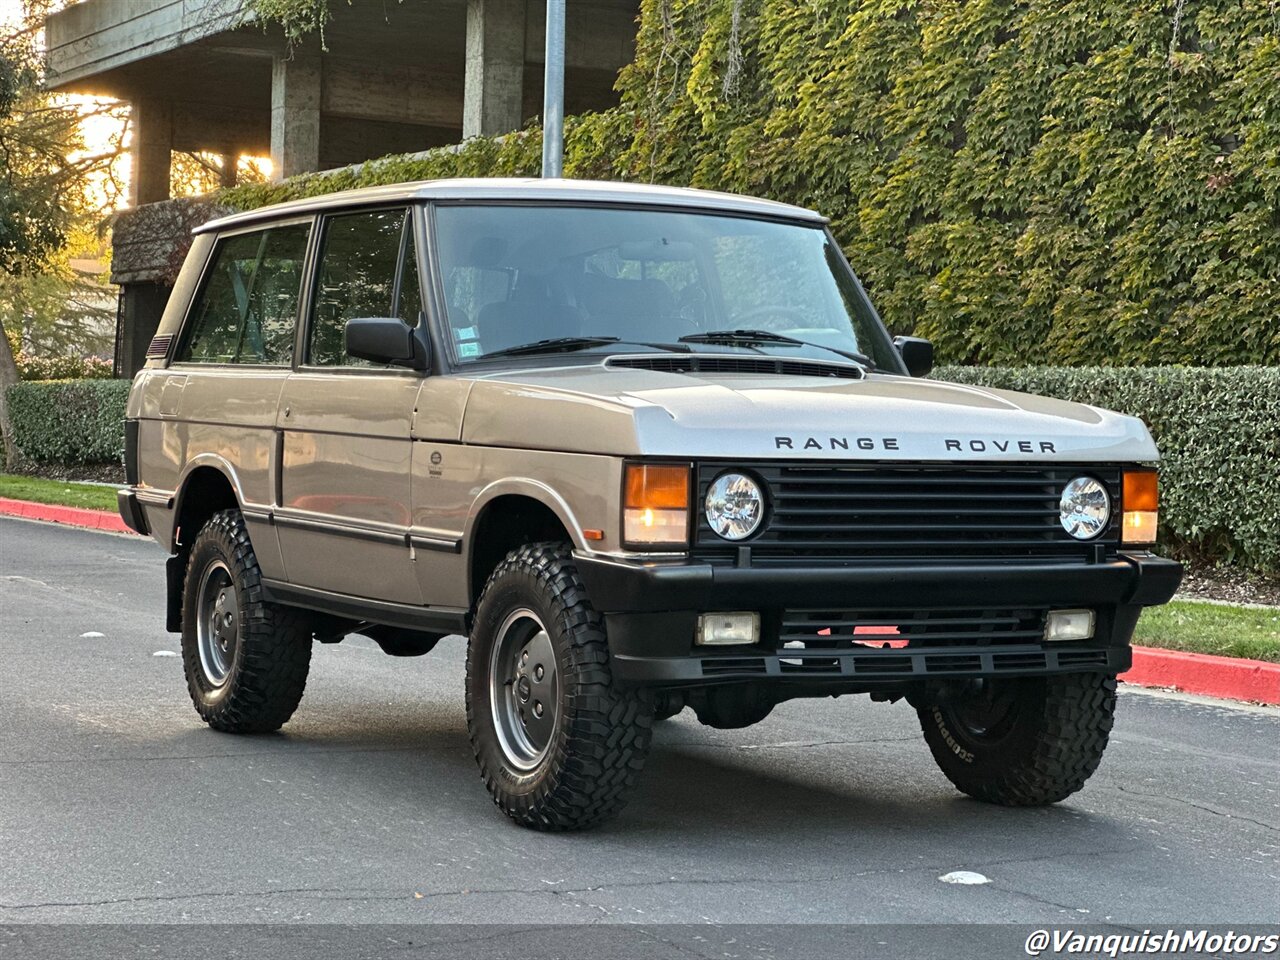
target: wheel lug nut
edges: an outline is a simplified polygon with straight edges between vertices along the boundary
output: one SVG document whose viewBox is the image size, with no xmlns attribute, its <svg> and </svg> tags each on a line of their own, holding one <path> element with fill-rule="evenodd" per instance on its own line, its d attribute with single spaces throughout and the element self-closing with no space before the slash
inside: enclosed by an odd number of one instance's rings
<svg viewBox="0 0 1280 960">
<path fill-rule="evenodd" d="M 542 665 L 537 665 L 534 670 L 534 679 L 537 681 L 541 681 L 544 676 L 544 669 Z"/>
<path fill-rule="evenodd" d="M 544 709 L 541 701 L 535 701 L 533 705 L 533 712 L 535 716 L 539 718 L 543 715 Z"/>
<path fill-rule="evenodd" d="M 529 657 L 528 653 L 524 651 L 521 655 L 520 661 L 521 665 L 527 664 Z"/>
</svg>

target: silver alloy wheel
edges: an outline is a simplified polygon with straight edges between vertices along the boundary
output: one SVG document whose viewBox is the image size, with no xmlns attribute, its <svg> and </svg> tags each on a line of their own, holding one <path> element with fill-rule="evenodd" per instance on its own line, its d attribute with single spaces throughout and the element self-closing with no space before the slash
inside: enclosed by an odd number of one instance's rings
<svg viewBox="0 0 1280 960">
<path fill-rule="evenodd" d="M 208 683 L 215 688 L 224 685 L 231 671 L 239 641 L 240 618 L 237 593 L 230 570 L 222 560 L 214 560 L 206 567 L 201 579 L 197 603 L 197 645 L 202 670 Z"/>
<path fill-rule="evenodd" d="M 545 627 L 536 613 L 526 607 L 509 613 L 500 627 L 489 663 L 489 682 L 492 717 L 498 741 L 508 762 L 518 769 L 527 771 L 535 768 L 546 755 L 554 736 L 559 712 L 559 690 L 554 648 Z"/>
</svg>

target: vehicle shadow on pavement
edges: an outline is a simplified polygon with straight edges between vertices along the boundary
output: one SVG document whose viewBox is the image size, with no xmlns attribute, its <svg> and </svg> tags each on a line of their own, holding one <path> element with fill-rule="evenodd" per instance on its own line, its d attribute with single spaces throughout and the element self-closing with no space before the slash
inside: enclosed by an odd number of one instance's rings
<svg viewBox="0 0 1280 960">
<path fill-rule="evenodd" d="M 904 738 L 891 744 L 896 757 L 884 754 L 884 743 L 825 745 L 789 744 L 760 746 L 716 743 L 665 742 L 661 730 L 634 799 L 618 821 L 601 829 L 623 835 L 641 831 L 695 844 L 705 837 L 730 835 L 764 837 L 785 835 L 789 844 L 852 844 L 883 848 L 906 844 L 947 845 L 991 855 L 1007 843 L 1026 859 L 1028 842 L 1043 840 L 1059 847 L 1077 843 L 1091 850 L 1133 845 L 1134 835 L 1120 820 L 1087 811 L 1069 801 L 1041 808 L 1005 808 L 975 801 L 957 792 L 935 768 L 920 738 Z"/>
<path fill-rule="evenodd" d="M 633 838 L 676 848 L 730 835 L 754 837 L 753 846 L 776 849 L 776 856 L 840 844 L 863 849 L 937 848 L 939 844 L 999 857 L 1005 850 L 1027 859 L 1027 843 L 1047 842 L 1059 849 L 1077 844 L 1091 850 L 1134 845 L 1133 833 L 1118 820 L 1086 811 L 1070 803 L 1038 809 L 1003 809 L 964 798 L 946 782 L 913 729 L 894 730 L 894 737 L 841 740 L 830 744 L 779 740 L 769 723 L 753 731 L 709 732 L 687 718 L 657 728 L 654 746 L 632 800 L 619 818 L 585 835 L 560 835 L 550 842 L 629 844 Z M 461 712 L 453 704 L 418 704 L 397 715 L 344 703 L 339 709 L 303 710 L 280 733 L 244 737 L 219 734 L 199 726 L 172 733 L 160 752 L 175 759 L 254 760 L 252 777 L 312 777 L 320 796 L 341 793 L 375 805 L 388 816 L 420 816 L 424 796 L 434 797 L 433 809 L 452 826 L 481 826 L 499 819 L 481 785 Z M 241 779 L 243 772 L 220 764 L 207 766 L 202 775 Z"/>
</svg>

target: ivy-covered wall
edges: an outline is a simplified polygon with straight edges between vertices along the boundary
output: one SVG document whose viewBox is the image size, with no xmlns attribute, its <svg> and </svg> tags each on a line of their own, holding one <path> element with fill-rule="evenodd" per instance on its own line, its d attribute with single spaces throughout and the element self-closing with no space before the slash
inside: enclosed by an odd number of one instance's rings
<svg viewBox="0 0 1280 960">
<path fill-rule="evenodd" d="M 1268 0 L 643 0 L 636 59 L 618 80 L 623 103 L 611 112 L 571 119 L 566 154 L 567 175 L 683 184 L 757 194 L 825 211 L 891 328 L 934 338 L 942 360 L 956 363 L 1079 364 L 1280 364 L 1280 11 Z M 535 174 L 540 150 L 537 129 L 499 141 L 470 141 L 461 148 L 277 186 L 238 188 L 224 199 L 240 207 L 367 183 L 457 175 Z"/>
</svg>

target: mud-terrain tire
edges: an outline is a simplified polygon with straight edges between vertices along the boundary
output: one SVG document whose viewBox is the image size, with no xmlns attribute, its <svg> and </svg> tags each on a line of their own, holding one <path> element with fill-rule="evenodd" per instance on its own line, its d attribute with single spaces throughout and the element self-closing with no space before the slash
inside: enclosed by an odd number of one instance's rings
<svg viewBox="0 0 1280 960">
<path fill-rule="evenodd" d="M 1038 806 L 1058 802 L 1082 788 L 1099 764 L 1112 729 L 1116 699 L 1116 678 L 1099 674 L 1069 674 L 1056 676 L 986 681 L 983 693 L 973 698 L 917 709 L 924 737 L 940 769 L 959 790 L 981 801 L 1008 806 Z"/>
<path fill-rule="evenodd" d="M 643 766 L 651 740 L 653 704 L 649 695 L 613 685 L 604 622 L 591 605 L 567 545 L 556 543 L 529 544 L 509 553 L 490 577 L 477 604 L 467 655 L 466 709 L 469 734 L 484 783 L 498 807 L 520 826 L 549 831 L 590 828 L 616 815 L 623 808 Z"/>
<path fill-rule="evenodd" d="M 200 531 L 190 549 L 183 589 L 182 651 L 188 690 L 198 713 L 211 728 L 230 733 L 262 733 L 277 730 L 293 715 L 303 695 L 311 657 L 311 633 L 305 612 L 265 601 L 259 567 L 240 511 L 232 509 L 216 513 Z"/>
</svg>

